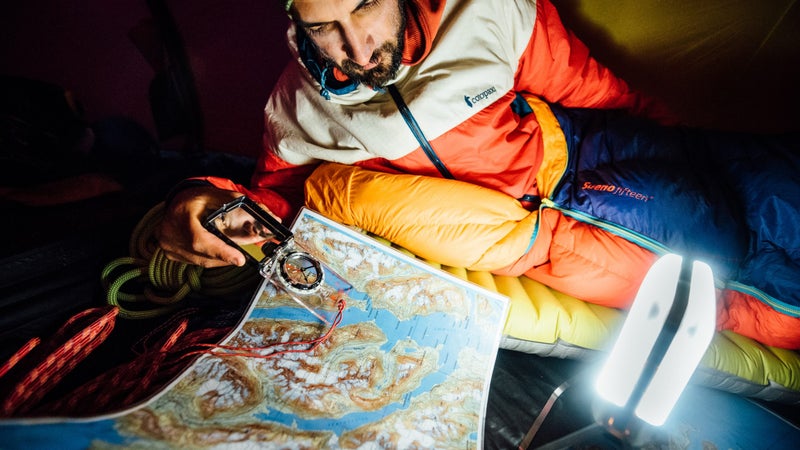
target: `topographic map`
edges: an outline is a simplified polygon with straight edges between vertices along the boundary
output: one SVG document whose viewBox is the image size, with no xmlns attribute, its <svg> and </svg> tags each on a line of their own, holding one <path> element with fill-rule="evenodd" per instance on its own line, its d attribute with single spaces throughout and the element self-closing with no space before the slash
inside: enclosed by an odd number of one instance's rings
<svg viewBox="0 0 800 450">
<path fill-rule="evenodd" d="M 332 222 L 311 211 L 303 210 L 293 225 L 296 244 L 326 264 L 324 292 L 306 303 L 316 312 L 312 315 L 285 292 L 265 281 L 259 290 L 247 319 L 225 344 L 232 349 L 260 348 L 276 342 L 304 342 L 324 335 L 336 318 L 338 299 L 345 302 L 340 321 L 323 343 L 310 352 L 285 353 L 273 358 L 216 355 L 204 355 L 183 377 L 152 402 L 119 416 L 80 423 L 81 433 L 66 424 L 49 425 L 76 448 L 116 449 L 120 448 L 415 449 L 474 449 L 482 447 L 483 419 L 490 378 L 507 310 L 507 299 L 456 278 L 355 231 Z M 94 434 L 86 438 L 87 426 Z"/>
</svg>

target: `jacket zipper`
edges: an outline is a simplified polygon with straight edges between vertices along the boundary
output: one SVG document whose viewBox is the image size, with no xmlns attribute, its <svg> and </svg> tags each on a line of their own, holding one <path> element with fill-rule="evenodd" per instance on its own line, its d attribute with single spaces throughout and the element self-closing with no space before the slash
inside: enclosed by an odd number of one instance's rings
<svg viewBox="0 0 800 450">
<path fill-rule="evenodd" d="M 441 160 L 436 153 L 425 136 L 404 100 L 395 85 L 389 85 L 387 88 L 392 98 L 397 106 L 407 125 L 425 153 L 428 158 L 433 164 L 444 178 L 450 179 L 454 179 L 454 177 Z"/>
</svg>

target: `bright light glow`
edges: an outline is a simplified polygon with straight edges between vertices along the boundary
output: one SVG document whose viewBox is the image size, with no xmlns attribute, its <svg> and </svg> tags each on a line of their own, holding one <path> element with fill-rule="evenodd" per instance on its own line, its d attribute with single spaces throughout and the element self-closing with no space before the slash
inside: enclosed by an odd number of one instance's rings
<svg viewBox="0 0 800 450">
<path fill-rule="evenodd" d="M 658 259 L 647 273 L 624 322 L 616 342 L 597 378 L 595 386 L 600 397 L 617 406 L 622 407 L 627 403 L 636 384 L 642 373 L 645 363 L 666 320 L 677 289 L 677 281 L 680 275 L 682 258 L 678 255 L 668 254 Z"/>
<path fill-rule="evenodd" d="M 615 344 L 599 374 L 595 386 L 600 397 L 619 407 L 626 407 L 658 336 L 664 326 L 674 300 L 681 273 L 682 257 L 670 253 L 658 259 L 645 277 L 625 321 Z M 657 426 L 663 424 L 683 391 L 713 337 L 716 323 L 716 310 L 714 284 L 711 268 L 707 264 L 695 261 L 692 266 L 692 274 L 686 310 L 674 337 L 663 358 L 637 405 L 631 405 L 640 419 Z"/>
<path fill-rule="evenodd" d="M 671 345 L 635 411 L 636 415 L 643 420 L 653 425 L 659 426 L 663 424 L 680 396 L 708 347 L 714 334 L 716 321 L 716 309 L 714 284 L 712 270 L 706 263 L 694 261 L 692 271 L 692 278 L 687 309 Z"/>
</svg>

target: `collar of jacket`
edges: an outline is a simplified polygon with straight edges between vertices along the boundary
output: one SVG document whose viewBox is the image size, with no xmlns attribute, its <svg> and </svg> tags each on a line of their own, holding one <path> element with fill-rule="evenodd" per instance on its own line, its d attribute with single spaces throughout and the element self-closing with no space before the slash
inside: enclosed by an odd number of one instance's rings
<svg viewBox="0 0 800 450">
<path fill-rule="evenodd" d="M 407 0 L 406 5 L 407 25 L 404 36 L 405 44 L 401 61 L 403 65 L 413 66 L 422 61 L 431 50 L 433 41 L 438 31 L 446 0 Z M 343 95 L 351 92 L 358 87 L 358 82 L 353 81 L 329 63 L 322 62 L 316 48 L 302 29 L 297 28 L 297 44 L 299 56 L 309 72 L 322 87 L 320 94 L 329 100 L 330 94 Z"/>
</svg>

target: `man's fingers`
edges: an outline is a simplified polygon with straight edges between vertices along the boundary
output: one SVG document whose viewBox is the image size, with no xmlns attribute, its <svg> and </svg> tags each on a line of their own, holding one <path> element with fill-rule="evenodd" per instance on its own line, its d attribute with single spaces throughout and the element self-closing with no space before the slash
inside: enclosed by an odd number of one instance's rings
<svg viewBox="0 0 800 450">
<path fill-rule="evenodd" d="M 194 229 L 193 238 L 190 248 L 191 251 L 199 255 L 205 259 L 214 259 L 225 262 L 230 265 L 240 266 L 245 263 L 245 257 L 241 252 L 228 244 L 198 223 L 193 223 L 192 228 Z"/>
<path fill-rule="evenodd" d="M 191 254 L 184 252 L 172 252 L 164 249 L 165 256 L 170 260 L 175 262 L 200 266 L 206 268 L 210 268 L 228 266 L 229 264 L 224 261 L 208 259 L 199 255 Z"/>
<path fill-rule="evenodd" d="M 208 214 L 230 201 L 241 196 L 240 192 L 223 190 L 212 186 L 200 186 L 185 189 L 177 194 L 170 202 L 170 206 L 156 231 L 156 236 L 167 257 L 173 260 L 205 267 L 218 267 L 228 265 L 243 266 L 247 261 L 243 253 L 204 228 L 202 222 Z"/>
<path fill-rule="evenodd" d="M 203 252 L 194 252 L 181 248 L 168 249 L 161 246 L 168 259 L 178 262 L 201 266 L 207 268 L 223 267 L 232 265 L 241 266 L 245 264 L 245 258 L 239 251 L 222 243 L 233 252 L 226 251 L 215 254 L 209 251 Z"/>
<path fill-rule="evenodd" d="M 200 255 L 206 255 L 206 259 L 225 262 L 223 265 L 229 265 L 242 266 L 245 262 L 245 257 L 240 251 L 229 245 L 211 233 L 206 232 L 198 236 L 192 248 Z"/>
<path fill-rule="evenodd" d="M 169 259 L 176 261 L 210 268 L 230 265 L 241 266 L 246 262 L 243 254 L 200 226 L 199 227 L 189 226 L 190 229 L 194 229 L 194 233 L 190 233 L 185 236 L 189 242 L 174 238 L 179 234 L 162 228 L 157 231 L 157 236 L 159 244 Z M 165 235 L 173 237 L 165 239 Z"/>
</svg>

